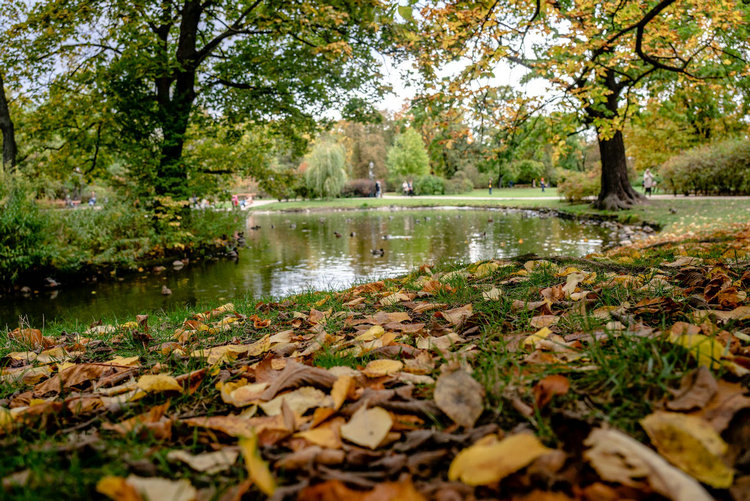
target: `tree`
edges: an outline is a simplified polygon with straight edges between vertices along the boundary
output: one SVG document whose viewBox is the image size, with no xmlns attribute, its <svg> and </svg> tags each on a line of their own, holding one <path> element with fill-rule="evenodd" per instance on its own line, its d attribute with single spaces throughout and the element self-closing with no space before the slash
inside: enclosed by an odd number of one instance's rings
<svg viewBox="0 0 750 501">
<path fill-rule="evenodd" d="M 310 3 L 291 0 L 186 0 L 179 3 L 156 0 L 130 1 L 46 0 L 37 3 L 25 27 L 25 36 L 34 41 L 28 49 L 37 62 L 69 76 L 81 71 L 93 71 L 97 77 L 93 87 L 105 97 L 104 108 L 115 110 L 121 135 L 155 150 L 155 161 L 142 174 L 145 181 L 153 183 L 156 194 L 186 195 L 188 171 L 183 155 L 187 131 L 198 106 L 228 120 L 249 120 L 272 124 L 289 132 L 315 128 L 320 111 L 343 106 L 351 114 L 362 113 L 363 96 L 371 97 L 380 93 L 373 50 L 382 48 L 389 40 L 388 23 L 393 15 L 377 0 L 318 0 Z M 354 89 L 360 94 L 352 99 Z"/>
<path fill-rule="evenodd" d="M 2 74 L 0 74 L 0 129 L 2 133 L 3 146 L 2 151 L 2 162 L 4 171 L 11 171 L 15 168 L 17 152 L 14 124 L 11 118 L 10 112 L 6 96 Z"/>
<path fill-rule="evenodd" d="M 330 141 L 325 140 L 314 146 L 307 159 L 308 168 L 305 172 L 305 181 L 308 189 L 315 197 L 331 198 L 339 195 L 347 179 L 345 167 L 345 153 L 343 147 Z"/>
<path fill-rule="evenodd" d="M 432 44 L 445 61 L 462 58 L 469 61 L 458 80 L 452 83 L 448 90 L 459 95 L 484 91 L 491 83 L 498 61 L 505 60 L 529 69 L 529 77 L 545 78 L 557 91 L 544 96 L 543 100 L 565 105 L 578 111 L 581 122 L 596 129 L 602 165 L 601 189 L 595 206 L 606 209 L 627 208 L 641 199 L 629 183 L 622 130 L 629 114 L 652 84 L 669 74 L 682 81 L 700 79 L 707 85 L 718 86 L 746 77 L 749 42 L 750 6 L 734 0 L 707 1 L 703 0 L 607 0 L 598 2 L 569 0 L 525 2 L 506 1 L 486 2 L 456 0 L 436 3 L 421 12 L 426 24 L 422 38 L 413 35 L 406 44 L 415 47 Z M 421 60 L 426 75 L 435 77 L 434 57 L 425 55 Z"/>
<path fill-rule="evenodd" d="M 422 176 L 430 173 L 429 158 L 421 136 L 416 130 L 410 128 L 405 131 L 396 137 L 394 144 L 388 152 L 386 162 L 391 177 L 398 177 L 400 178 Z"/>
</svg>

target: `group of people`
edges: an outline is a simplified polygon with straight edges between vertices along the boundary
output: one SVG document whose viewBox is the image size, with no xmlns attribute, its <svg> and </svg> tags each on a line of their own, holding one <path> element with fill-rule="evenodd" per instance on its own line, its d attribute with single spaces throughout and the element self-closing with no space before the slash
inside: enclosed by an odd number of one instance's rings
<svg viewBox="0 0 750 501">
<path fill-rule="evenodd" d="M 405 195 L 412 196 L 414 195 L 414 191 L 413 187 L 412 182 L 411 180 L 404 180 L 402 184 L 402 191 Z"/>
</svg>

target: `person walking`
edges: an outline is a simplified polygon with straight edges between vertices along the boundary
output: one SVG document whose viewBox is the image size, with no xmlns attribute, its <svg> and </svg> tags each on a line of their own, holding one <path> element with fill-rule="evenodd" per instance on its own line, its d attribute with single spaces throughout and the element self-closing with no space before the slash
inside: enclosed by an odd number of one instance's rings
<svg viewBox="0 0 750 501">
<path fill-rule="evenodd" d="M 375 185 L 375 197 L 377 198 L 381 198 L 382 196 L 382 188 L 381 184 L 379 180 L 376 180 Z"/>
<path fill-rule="evenodd" d="M 544 177 L 541 177 L 540 181 L 541 191 L 544 192 L 546 187 L 546 185 Z"/>
<path fill-rule="evenodd" d="M 409 193 L 409 185 L 407 181 L 405 179 L 402 184 L 402 191 L 404 195 L 408 195 Z"/>
<path fill-rule="evenodd" d="M 643 176 L 643 185 L 645 193 L 648 197 L 652 195 L 652 191 L 654 184 L 654 178 L 649 168 L 647 168 Z"/>
<path fill-rule="evenodd" d="M 492 180 L 490 177 L 489 180 L 488 184 L 489 190 L 489 195 L 492 195 Z"/>
</svg>

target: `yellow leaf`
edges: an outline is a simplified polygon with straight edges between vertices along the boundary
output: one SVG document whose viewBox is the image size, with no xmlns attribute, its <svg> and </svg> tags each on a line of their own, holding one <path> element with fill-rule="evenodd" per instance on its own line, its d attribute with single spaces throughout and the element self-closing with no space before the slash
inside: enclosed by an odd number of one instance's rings
<svg viewBox="0 0 750 501">
<path fill-rule="evenodd" d="M 267 464 L 261 457 L 257 447 L 257 437 L 254 433 L 247 437 L 242 437 L 239 441 L 239 446 L 245 463 L 246 469 L 250 478 L 264 494 L 270 496 L 274 494 L 276 488 L 276 484 Z"/>
<path fill-rule="evenodd" d="M 269 416 L 279 415 L 282 411 L 283 400 L 296 415 L 300 416 L 305 413 L 308 409 L 315 407 L 322 407 L 330 405 L 330 397 L 326 395 L 320 390 L 310 386 L 306 386 L 278 396 L 270 401 L 259 405 L 262 410 Z"/>
<path fill-rule="evenodd" d="M 523 344 L 523 348 L 529 348 L 533 349 L 539 341 L 546 339 L 551 335 L 552 335 L 552 331 L 548 327 L 544 327 L 535 333 L 531 335 L 524 339 Z"/>
<path fill-rule="evenodd" d="M 361 342 L 371 341 L 380 337 L 384 334 L 384 330 L 382 326 L 376 325 L 366 331 L 355 338 L 354 337 L 354 341 Z"/>
<path fill-rule="evenodd" d="M 98 481 L 96 487 L 96 491 L 116 501 L 141 501 L 141 497 L 132 485 L 128 484 L 125 478 L 116 476 L 105 476 Z"/>
<path fill-rule="evenodd" d="M 340 430 L 341 437 L 358 445 L 375 449 L 383 440 L 387 435 L 393 424 L 392 418 L 388 412 L 380 407 L 376 407 L 368 409 L 362 406 L 354 413 L 348 423 L 342 426 Z"/>
<path fill-rule="evenodd" d="M 673 334 L 669 336 L 668 341 L 674 344 L 685 347 L 692 356 L 697 360 L 699 365 L 704 365 L 710 368 L 717 369 L 720 365 L 720 360 L 725 351 L 724 347 L 718 340 L 699 334 Z"/>
<path fill-rule="evenodd" d="M 501 266 L 498 263 L 490 262 L 479 265 L 473 275 L 477 278 L 483 278 L 491 274 Z"/>
<path fill-rule="evenodd" d="M 331 449 L 340 449 L 342 446 L 339 429 L 343 418 L 336 418 L 340 421 L 337 423 L 331 423 L 308 430 L 296 433 L 294 436 L 303 438 L 315 445 Z"/>
<path fill-rule="evenodd" d="M 11 428 L 13 420 L 13 417 L 10 410 L 6 409 L 7 408 L 0 407 L 0 433 L 1 433 Z"/>
<path fill-rule="evenodd" d="M 508 437 L 498 442 L 490 444 L 480 443 L 471 446 L 461 451 L 453 460 L 449 469 L 448 476 L 451 481 L 459 480 L 469 485 L 488 485 L 499 481 L 514 472 L 526 466 L 539 457 L 551 450 L 543 446 L 535 436 L 523 433 Z"/>
<path fill-rule="evenodd" d="M 174 377 L 164 374 L 159 374 L 155 375 L 144 375 L 140 377 L 137 383 L 138 387 L 147 392 L 156 392 L 175 391 L 182 392 L 182 387 Z"/>
<path fill-rule="evenodd" d="M 128 357 L 122 357 L 118 356 L 107 362 L 101 362 L 101 364 L 106 365 L 124 366 L 133 367 L 140 365 L 138 356 Z"/>
<path fill-rule="evenodd" d="M 717 488 L 726 488 L 731 486 L 733 482 L 733 470 L 724 463 L 721 458 L 727 451 L 728 446 L 708 422 L 698 417 L 677 413 L 661 411 L 648 415 L 640 421 L 659 453 L 673 464 L 700 481 Z"/>
<path fill-rule="evenodd" d="M 338 410 L 344 403 L 353 383 L 353 379 L 351 375 L 341 374 L 334 383 L 331 391 L 331 395 L 333 402 L 333 409 Z"/>
<path fill-rule="evenodd" d="M 396 373 L 402 369 L 404 365 L 401 361 L 393 360 L 389 360 L 374 360 L 368 363 L 364 370 L 362 372 L 366 377 L 373 378 L 382 377 Z"/>
</svg>

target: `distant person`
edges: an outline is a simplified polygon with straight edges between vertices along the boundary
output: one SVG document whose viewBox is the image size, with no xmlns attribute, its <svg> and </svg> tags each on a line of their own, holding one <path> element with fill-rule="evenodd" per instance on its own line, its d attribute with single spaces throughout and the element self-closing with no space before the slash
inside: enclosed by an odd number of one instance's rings
<svg viewBox="0 0 750 501">
<path fill-rule="evenodd" d="M 65 207 L 70 208 L 72 208 L 74 205 L 72 200 L 70 194 L 66 194 L 65 199 Z"/>
<path fill-rule="evenodd" d="M 89 206 L 94 207 L 96 204 L 96 195 L 94 191 L 92 191 L 91 196 L 88 202 Z"/>
<path fill-rule="evenodd" d="M 375 197 L 377 198 L 381 198 L 382 196 L 382 189 L 381 184 L 379 180 L 378 179 L 375 183 Z"/>
<path fill-rule="evenodd" d="M 407 185 L 408 187 L 408 195 L 410 196 L 414 196 L 414 192 L 413 185 L 411 180 L 409 180 Z"/>
<path fill-rule="evenodd" d="M 239 203 L 239 199 L 237 195 L 235 194 L 233 194 L 231 198 L 232 207 L 236 209 L 238 207 Z"/>
<path fill-rule="evenodd" d="M 654 178 L 649 168 L 647 168 L 643 176 L 643 185 L 645 192 L 647 196 L 651 196 L 654 185 Z"/>
<path fill-rule="evenodd" d="M 544 192 L 546 187 L 546 185 L 544 177 L 541 177 L 540 181 L 541 191 Z"/>
<path fill-rule="evenodd" d="M 489 195 L 492 195 L 492 180 L 490 177 L 489 180 L 488 184 L 489 190 Z"/>
<path fill-rule="evenodd" d="M 191 204 L 193 208 L 198 208 L 198 199 L 196 194 L 193 194 L 191 198 Z"/>
<path fill-rule="evenodd" d="M 409 193 L 409 184 L 405 179 L 402 184 L 402 191 L 404 195 L 408 195 Z"/>
</svg>

